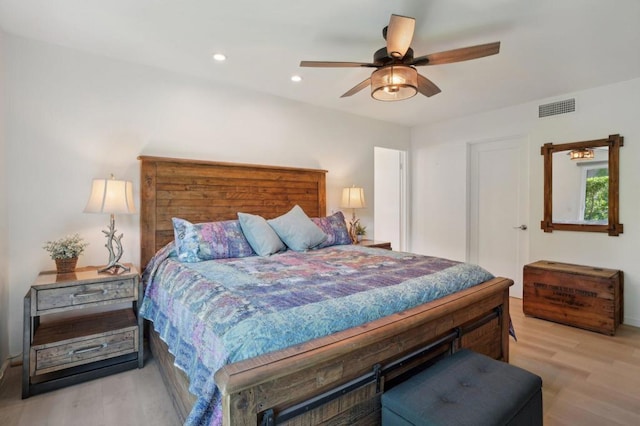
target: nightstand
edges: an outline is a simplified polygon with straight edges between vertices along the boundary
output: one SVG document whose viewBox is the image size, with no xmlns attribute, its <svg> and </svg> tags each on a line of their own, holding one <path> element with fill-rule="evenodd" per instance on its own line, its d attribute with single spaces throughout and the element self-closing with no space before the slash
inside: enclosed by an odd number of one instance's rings
<svg viewBox="0 0 640 426">
<path fill-rule="evenodd" d="M 23 370 L 22 393 L 23 398 L 76 383 L 143 366 L 142 318 L 138 316 L 138 303 L 143 294 L 138 271 L 130 264 L 131 271 L 118 273 L 98 273 L 98 267 L 79 268 L 74 273 L 58 274 L 54 271 L 41 273 L 24 298 Z"/>
<path fill-rule="evenodd" d="M 383 241 L 379 241 L 367 239 L 364 239 L 357 243 L 360 245 L 366 247 L 380 248 L 390 250 L 392 250 L 391 243 L 389 242 Z"/>
</svg>

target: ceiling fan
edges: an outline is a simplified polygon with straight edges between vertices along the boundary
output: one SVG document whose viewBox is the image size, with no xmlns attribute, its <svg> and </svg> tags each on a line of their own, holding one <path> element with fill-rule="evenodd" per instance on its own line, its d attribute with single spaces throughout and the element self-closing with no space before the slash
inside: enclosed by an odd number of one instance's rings
<svg viewBox="0 0 640 426">
<path fill-rule="evenodd" d="M 499 53 L 500 42 L 496 42 L 462 48 L 416 57 L 411 47 L 415 26 L 415 18 L 392 14 L 388 26 L 383 29 L 383 36 L 387 42 L 385 46 L 374 53 L 373 62 L 369 63 L 357 62 L 305 61 L 300 62 L 300 67 L 359 67 L 376 68 L 370 77 L 355 86 L 340 97 L 352 96 L 370 85 L 371 89 L 371 96 L 375 99 L 383 101 L 393 101 L 406 99 L 412 97 L 418 92 L 428 97 L 435 95 L 441 91 L 433 82 L 418 73 L 415 67 L 420 66 L 445 64 L 475 59 Z"/>
</svg>

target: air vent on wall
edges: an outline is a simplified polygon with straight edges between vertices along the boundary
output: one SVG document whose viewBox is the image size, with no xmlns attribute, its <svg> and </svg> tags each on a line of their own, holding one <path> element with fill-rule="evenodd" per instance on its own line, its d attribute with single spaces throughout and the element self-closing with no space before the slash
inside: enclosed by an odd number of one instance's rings
<svg viewBox="0 0 640 426">
<path fill-rule="evenodd" d="M 565 100 L 551 103 L 539 106 L 539 118 L 551 116 L 573 112 L 575 112 L 575 98 Z"/>
</svg>

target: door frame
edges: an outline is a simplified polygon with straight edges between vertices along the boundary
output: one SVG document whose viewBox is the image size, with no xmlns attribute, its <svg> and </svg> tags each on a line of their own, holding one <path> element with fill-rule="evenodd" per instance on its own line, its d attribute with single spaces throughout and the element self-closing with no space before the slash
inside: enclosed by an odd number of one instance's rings
<svg viewBox="0 0 640 426">
<path fill-rule="evenodd" d="M 398 165 L 399 181 L 398 195 L 399 201 L 399 222 L 398 226 L 399 246 L 392 249 L 406 252 L 409 246 L 408 236 L 409 234 L 408 228 L 409 220 L 409 181 L 408 158 L 408 151 L 406 150 L 381 146 L 374 146 L 374 165 L 376 164 L 375 155 L 377 149 L 382 149 L 397 152 L 399 161 Z M 380 202 L 379 195 L 375 186 L 375 169 L 374 171 L 374 228 L 376 221 L 375 204 Z M 374 229 L 374 238 L 379 239 L 382 238 L 376 234 Z"/>
<path fill-rule="evenodd" d="M 466 216 L 466 262 L 477 263 L 477 253 L 479 242 L 477 235 L 479 228 L 479 213 L 478 204 L 474 197 L 473 187 L 478 187 L 479 177 L 473 174 L 473 170 L 477 171 L 478 167 L 473 168 L 474 152 L 478 146 L 503 143 L 507 146 L 510 142 L 521 144 L 520 161 L 523 167 L 519 176 L 519 186 L 518 196 L 519 224 L 513 224 L 509 226 L 517 226 L 525 223 L 528 227 L 528 231 L 517 233 L 520 239 L 517 248 L 516 261 L 517 271 L 521 271 L 523 266 L 529 261 L 529 252 L 530 240 L 529 233 L 533 229 L 530 225 L 529 194 L 530 190 L 529 155 L 529 137 L 525 134 L 515 134 L 501 137 L 483 139 L 467 142 L 467 161 L 466 168 L 467 172 L 466 199 L 467 203 Z M 521 285 L 512 288 L 511 296 L 522 297 L 522 274 L 515 277 L 508 277 Z"/>
</svg>

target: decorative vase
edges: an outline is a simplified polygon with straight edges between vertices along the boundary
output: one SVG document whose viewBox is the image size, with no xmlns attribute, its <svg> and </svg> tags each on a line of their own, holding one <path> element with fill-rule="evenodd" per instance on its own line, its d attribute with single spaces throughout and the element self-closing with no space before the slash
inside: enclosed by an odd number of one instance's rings
<svg viewBox="0 0 640 426">
<path fill-rule="evenodd" d="M 58 274 L 70 273 L 75 271 L 76 265 L 77 265 L 78 257 L 73 257 L 75 258 L 55 259 L 56 265 L 56 269 Z"/>
</svg>

